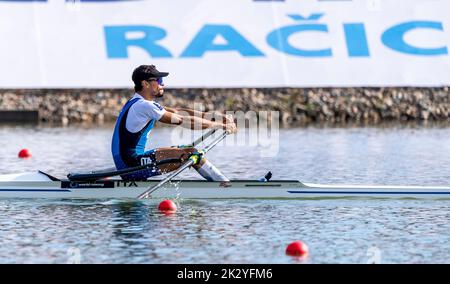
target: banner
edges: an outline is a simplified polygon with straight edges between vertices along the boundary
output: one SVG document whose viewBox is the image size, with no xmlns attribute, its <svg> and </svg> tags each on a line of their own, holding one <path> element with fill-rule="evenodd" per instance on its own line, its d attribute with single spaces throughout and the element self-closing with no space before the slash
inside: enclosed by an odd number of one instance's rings
<svg viewBox="0 0 450 284">
<path fill-rule="evenodd" d="M 134 68 L 142 64 L 155 64 L 160 71 L 171 72 L 165 83 L 169 88 L 206 87 L 273 87 L 432 86 L 450 85 L 450 16 L 450 0 L 357 0 L 351 1 L 325 0 L 159 0 L 0 0 L 0 88 L 124 88 L 132 86 L 131 75 Z"/>
</svg>

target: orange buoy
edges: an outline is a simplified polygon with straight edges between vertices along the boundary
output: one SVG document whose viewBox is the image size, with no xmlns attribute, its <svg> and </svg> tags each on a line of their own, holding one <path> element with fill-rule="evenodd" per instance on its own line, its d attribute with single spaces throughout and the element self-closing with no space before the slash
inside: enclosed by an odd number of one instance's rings
<svg viewBox="0 0 450 284">
<path fill-rule="evenodd" d="M 286 254 L 290 256 L 302 257 L 306 257 L 308 255 L 309 251 L 307 245 L 305 244 L 301 241 L 295 241 L 287 246 L 286 250 Z"/>
<path fill-rule="evenodd" d="M 22 159 L 29 158 L 32 156 L 31 153 L 28 149 L 23 149 L 18 153 L 18 157 Z"/>
<path fill-rule="evenodd" d="M 164 200 L 159 204 L 158 209 L 161 211 L 167 213 L 173 213 L 177 211 L 177 207 L 175 203 L 173 201 L 169 200 Z"/>
</svg>

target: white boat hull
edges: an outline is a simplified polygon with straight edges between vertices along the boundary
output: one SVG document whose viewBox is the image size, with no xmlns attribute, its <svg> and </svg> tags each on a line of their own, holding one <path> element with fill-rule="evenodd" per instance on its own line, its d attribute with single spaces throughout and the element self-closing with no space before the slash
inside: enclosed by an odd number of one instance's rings
<svg viewBox="0 0 450 284">
<path fill-rule="evenodd" d="M 228 183 L 212 182 L 198 180 L 194 181 L 175 181 L 154 192 L 149 198 L 155 199 L 180 197 L 186 199 L 290 199 L 367 197 L 374 198 L 450 198 L 450 187 L 391 186 L 359 186 L 343 185 L 337 186 L 302 183 L 298 181 L 272 181 L 268 182 L 250 181 L 232 181 Z M 60 181 L 54 180 L 43 174 L 32 173 L 28 174 L 0 176 L 0 198 L 24 198 L 69 199 L 112 199 L 135 198 L 152 186 L 159 182 L 158 180 L 139 182 L 126 182 L 119 180 L 111 180 L 93 183 L 87 182 L 71 182 L 66 180 Z"/>
</svg>

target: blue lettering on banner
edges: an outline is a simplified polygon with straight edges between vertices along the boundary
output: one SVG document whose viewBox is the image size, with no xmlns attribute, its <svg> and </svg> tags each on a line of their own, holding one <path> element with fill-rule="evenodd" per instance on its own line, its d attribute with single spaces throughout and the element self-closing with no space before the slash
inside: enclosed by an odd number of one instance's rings
<svg viewBox="0 0 450 284">
<path fill-rule="evenodd" d="M 364 24 L 360 23 L 344 23 L 344 31 L 346 39 L 348 54 L 351 57 L 368 57 L 370 56 L 368 43 L 366 34 Z"/>
<path fill-rule="evenodd" d="M 170 51 L 164 47 L 156 43 L 158 41 L 162 39 L 166 36 L 166 31 L 161 28 L 153 26 L 105 26 L 104 28 L 107 52 L 108 58 L 128 58 L 128 48 L 133 46 L 138 47 L 146 51 L 151 56 L 157 58 L 168 58 L 172 57 Z M 143 33 L 143 37 L 135 39 L 127 39 L 127 32 L 139 32 Z"/>
<path fill-rule="evenodd" d="M 197 34 L 181 55 L 181 57 L 202 57 L 206 52 L 213 51 L 236 51 L 245 57 L 264 56 L 264 54 L 254 46 L 232 27 L 228 25 L 205 25 Z M 220 36 L 227 41 L 223 44 L 215 44 L 214 41 L 218 36 Z"/>
<path fill-rule="evenodd" d="M 158 42 L 166 37 L 167 33 L 163 28 L 155 26 L 139 25 L 125 25 L 123 26 L 105 26 L 104 29 L 107 57 L 114 59 L 129 58 L 129 47 L 138 48 L 146 52 L 151 58 L 173 58 L 171 51 Z M 201 58 L 208 52 L 227 52 L 234 51 L 245 57 L 264 57 L 265 54 L 234 28 L 226 24 L 205 24 L 194 37 L 181 54 L 181 58 Z M 266 41 L 269 46 L 278 51 L 289 55 L 307 57 L 329 57 L 333 56 L 332 48 L 318 49 L 306 49 L 289 44 L 289 38 L 293 35 L 308 32 L 328 34 L 329 30 L 327 25 L 317 22 L 325 15 L 322 13 L 314 13 L 306 17 L 300 14 L 287 14 L 291 19 L 301 23 L 285 26 L 272 31 L 266 36 Z M 405 41 L 405 35 L 409 32 L 420 29 L 425 29 L 443 32 L 444 30 L 442 22 L 432 21 L 411 21 L 398 24 L 385 30 L 381 36 L 381 42 L 387 47 L 397 52 L 417 56 L 441 56 L 449 54 L 447 45 L 432 48 L 416 46 Z M 370 50 L 364 23 L 343 23 L 343 29 L 349 57 L 370 57 Z M 71 3 L 80 2 L 96 2 L 101 3 L 142 1 L 144 0 L 64 0 Z M 45 3 L 49 0 L 0 0 L 0 2 L 25 3 L 40 2 Z M 134 38 L 126 37 L 132 32 L 142 33 L 142 37 Z M 256 2 L 285 2 L 282 0 L 252 0 Z M 227 42 L 218 44 L 214 42 L 219 35 Z"/>
<path fill-rule="evenodd" d="M 309 57 L 327 57 L 332 56 L 332 52 L 331 48 L 318 50 L 307 50 L 292 46 L 288 41 L 289 37 L 295 33 L 306 32 L 317 32 L 328 33 L 328 29 L 327 25 L 321 24 L 300 24 L 298 25 L 293 25 L 280 28 L 273 31 L 268 34 L 267 39 L 267 43 L 272 47 L 277 50 L 291 55 Z M 293 19 L 298 21 L 309 20 L 317 20 L 321 18 L 324 14 L 314 14 L 306 18 L 305 18 L 300 15 L 288 15 Z"/>
<path fill-rule="evenodd" d="M 316 20 L 320 20 L 320 18 L 325 14 L 321 13 L 314 13 L 306 17 L 305 17 L 299 14 L 289 14 L 288 16 L 292 19 L 296 21 L 307 21 L 311 20 L 312 21 Z"/>
<path fill-rule="evenodd" d="M 265 54 L 234 28 L 225 24 L 206 24 L 200 29 L 181 54 L 180 58 L 201 58 L 208 52 L 236 52 L 245 57 L 264 57 Z M 108 58 L 128 58 L 128 47 L 136 47 L 142 49 L 151 57 L 158 58 L 172 58 L 171 51 L 158 42 L 166 37 L 167 33 L 164 29 L 154 26 L 107 26 L 104 28 Z M 318 49 L 307 49 L 292 45 L 289 41 L 290 37 L 295 34 L 308 32 L 328 34 L 329 30 L 327 24 L 317 23 L 324 14 L 316 13 L 307 17 L 297 14 L 287 15 L 292 19 L 301 23 L 286 26 L 273 30 L 267 35 L 266 40 L 268 45 L 278 51 L 292 56 L 311 57 L 333 57 L 332 48 Z M 432 48 L 417 47 L 408 43 L 404 40 L 405 33 L 419 29 L 428 29 L 438 31 L 443 31 L 443 26 L 441 22 L 425 21 L 412 21 L 399 24 L 389 28 L 382 33 L 381 40 L 385 46 L 401 53 L 418 56 L 429 56 L 448 55 L 447 46 Z M 348 57 L 370 57 L 370 51 L 369 44 L 364 23 L 343 23 L 343 28 Z M 126 37 L 129 32 L 141 32 L 143 36 L 136 38 Z M 214 42 L 219 36 L 226 42 L 220 43 Z"/>
<path fill-rule="evenodd" d="M 443 27 L 441 22 L 423 21 L 412 21 L 410 22 L 402 23 L 388 29 L 384 32 L 382 36 L 382 40 L 383 44 L 392 49 L 399 52 L 413 55 L 430 56 L 443 55 L 447 55 L 448 51 L 447 47 L 431 48 L 424 48 L 413 46 L 405 42 L 404 37 L 406 33 L 415 29 L 432 29 L 440 31 L 443 31 Z"/>
</svg>

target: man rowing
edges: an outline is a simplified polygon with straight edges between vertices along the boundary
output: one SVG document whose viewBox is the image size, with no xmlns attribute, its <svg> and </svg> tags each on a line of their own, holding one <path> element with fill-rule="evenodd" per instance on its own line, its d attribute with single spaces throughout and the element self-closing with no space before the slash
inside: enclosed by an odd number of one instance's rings
<svg viewBox="0 0 450 284">
<path fill-rule="evenodd" d="M 164 91 L 163 77 L 169 76 L 168 72 L 159 72 L 154 65 L 142 65 L 133 70 L 132 79 L 134 86 L 135 94 L 123 107 L 116 122 L 112 142 L 112 153 L 117 170 L 153 163 L 167 159 L 180 159 L 180 163 L 172 163 L 160 165 L 144 170 L 122 175 L 123 180 L 144 180 L 150 177 L 173 171 L 177 169 L 182 165 L 181 161 L 185 160 L 192 154 L 198 151 L 194 148 L 186 148 L 168 147 L 145 150 L 147 138 L 157 121 L 168 124 L 177 125 L 192 129 L 200 126 L 203 129 L 222 129 L 231 134 L 236 132 L 236 125 L 231 117 L 219 114 L 215 114 L 216 121 L 206 119 L 206 113 L 189 109 L 179 109 L 161 106 L 154 100 L 163 97 Z M 201 176 L 210 181 L 230 181 L 216 167 L 203 157 L 194 167 Z"/>
</svg>

